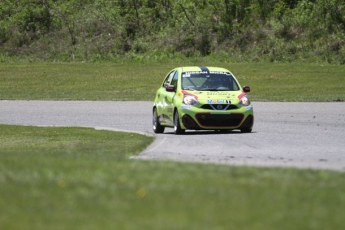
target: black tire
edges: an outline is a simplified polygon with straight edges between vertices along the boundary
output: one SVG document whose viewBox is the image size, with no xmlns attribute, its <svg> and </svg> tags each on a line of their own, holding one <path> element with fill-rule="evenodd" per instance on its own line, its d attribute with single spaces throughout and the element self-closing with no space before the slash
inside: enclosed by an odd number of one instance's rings
<svg viewBox="0 0 345 230">
<path fill-rule="evenodd" d="M 215 130 L 216 132 L 221 133 L 228 133 L 230 131 L 226 129 L 225 130 L 223 129 L 219 130 Z"/>
<path fill-rule="evenodd" d="M 241 129 L 241 133 L 251 133 L 252 131 L 252 129 L 247 129 L 249 128 L 245 129 Z"/>
<path fill-rule="evenodd" d="M 155 133 L 163 133 L 165 129 L 165 127 L 160 124 L 159 119 L 158 117 L 156 108 L 154 108 L 153 111 L 152 124 L 154 134 Z"/>
<path fill-rule="evenodd" d="M 186 131 L 183 129 L 181 129 L 179 118 L 178 112 L 176 109 L 174 116 L 174 133 L 178 135 L 178 134 L 182 134 Z"/>
</svg>

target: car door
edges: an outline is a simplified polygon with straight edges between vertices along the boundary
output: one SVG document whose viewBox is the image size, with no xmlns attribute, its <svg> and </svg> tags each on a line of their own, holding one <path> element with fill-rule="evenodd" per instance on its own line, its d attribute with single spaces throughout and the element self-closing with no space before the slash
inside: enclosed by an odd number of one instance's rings
<svg viewBox="0 0 345 230">
<path fill-rule="evenodd" d="M 172 125 L 171 110 L 172 106 L 172 99 L 174 92 L 171 92 L 167 91 L 167 88 L 171 87 L 171 83 L 173 78 L 176 71 L 177 70 L 173 70 L 167 75 L 159 92 L 157 96 L 159 101 L 157 104 L 158 113 L 160 114 L 160 121 L 162 125 Z"/>
<path fill-rule="evenodd" d="M 170 126 L 171 124 L 173 127 L 174 106 L 175 107 L 174 103 L 174 99 L 176 95 L 177 86 L 178 82 L 178 75 L 179 73 L 177 69 L 173 74 L 172 80 L 170 81 L 170 85 L 167 87 L 170 87 L 170 89 L 167 89 L 166 92 L 165 100 L 166 104 L 166 112 L 168 119 L 167 123 L 168 122 L 171 122 Z"/>
</svg>

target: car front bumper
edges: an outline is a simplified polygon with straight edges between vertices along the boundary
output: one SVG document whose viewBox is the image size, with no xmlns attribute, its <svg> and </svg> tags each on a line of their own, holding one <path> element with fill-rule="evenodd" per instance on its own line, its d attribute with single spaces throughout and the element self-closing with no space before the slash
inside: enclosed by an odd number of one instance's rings
<svg viewBox="0 0 345 230">
<path fill-rule="evenodd" d="M 254 117 L 253 110 L 252 106 L 241 106 L 240 108 L 232 110 L 207 110 L 195 107 L 182 108 L 179 112 L 182 129 L 202 130 L 206 130 L 225 129 L 229 130 L 236 129 L 251 129 L 254 123 Z"/>
</svg>

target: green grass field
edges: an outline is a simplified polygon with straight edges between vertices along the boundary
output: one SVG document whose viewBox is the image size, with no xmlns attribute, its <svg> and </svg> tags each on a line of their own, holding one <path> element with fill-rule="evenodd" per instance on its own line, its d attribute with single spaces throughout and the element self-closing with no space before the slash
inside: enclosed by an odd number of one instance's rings
<svg viewBox="0 0 345 230">
<path fill-rule="evenodd" d="M 128 156 L 139 153 L 152 142 L 153 137 L 129 133 L 122 133 L 81 128 L 46 128 L 0 125 L 0 229 L 189 229 L 290 229 L 345 229 L 345 187 L 344 172 L 291 169 L 244 167 L 234 167 L 206 164 L 130 160 Z M 97 63 L 25 63 L 19 64 L 0 64 L 0 99 L 49 100 L 152 100 L 155 92 L 167 72 L 176 66 L 171 64 Z M 344 66 L 319 65 L 315 64 L 210 63 L 228 68 L 235 74 L 242 84 L 252 86 L 251 98 L 256 101 L 343 101 L 345 97 Z M 203 63 L 189 63 L 194 66 Z"/>
<path fill-rule="evenodd" d="M 153 101 L 156 91 L 169 71 L 177 66 L 188 65 L 206 65 L 202 62 L 194 61 L 189 63 L 107 63 L 34 63 L 6 64 L 0 63 L 0 99 L 49 100 L 138 100 Z M 220 63 L 212 62 L 207 65 L 224 67 L 229 69 L 238 79 L 242 85 L 250 85 L 252 90 L 250 94 L 252 101 L 345 101 L 345 87 L 345 65 L 310 64 L 292 63 Z"/>
<path fill-rule="evenodd" d="M 135 134 L 93 130 L 84 128 L 42 128 L 0 125 L 0 207 L 2 211 L 0 222 L 1 229 L 288 229 L 343 229 L 345 225 L 344 221 L 345 185 L 344 174 L 336 172 L 286 169 L 272 169 L 169 162 L 156 162 L 129 160 L 127 156 L 142 150 L 152 141 L 152 137 Z"/>
</svg>

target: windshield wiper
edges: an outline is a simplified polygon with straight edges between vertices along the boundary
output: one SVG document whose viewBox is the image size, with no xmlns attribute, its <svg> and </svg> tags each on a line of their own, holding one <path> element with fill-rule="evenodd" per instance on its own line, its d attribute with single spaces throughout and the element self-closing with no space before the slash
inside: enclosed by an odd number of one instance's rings
<svg viewBox="0 0 345 230">
<path fill-rule="evenodd" d="M 198 91 L 233 91 L 235 90 L 231 90 L 227 88 L 206 88 L 198 89 L 187 87 L 188 88 L 183 88 L 183 90 Z"/>
<path fill-rule="evenodd" d="M 192 88 L 186 87 L 188 88 L 184 88 L 182 89 L 187 90 L 196 91 L 194 90 L 196 89 Z"/>
<path fill-rule="evenodd" d="M 200 91 L 220 91 L 218 89 L 214 88 L 203 88 L 205 89 L 200 89 Z"/>
</svg>

